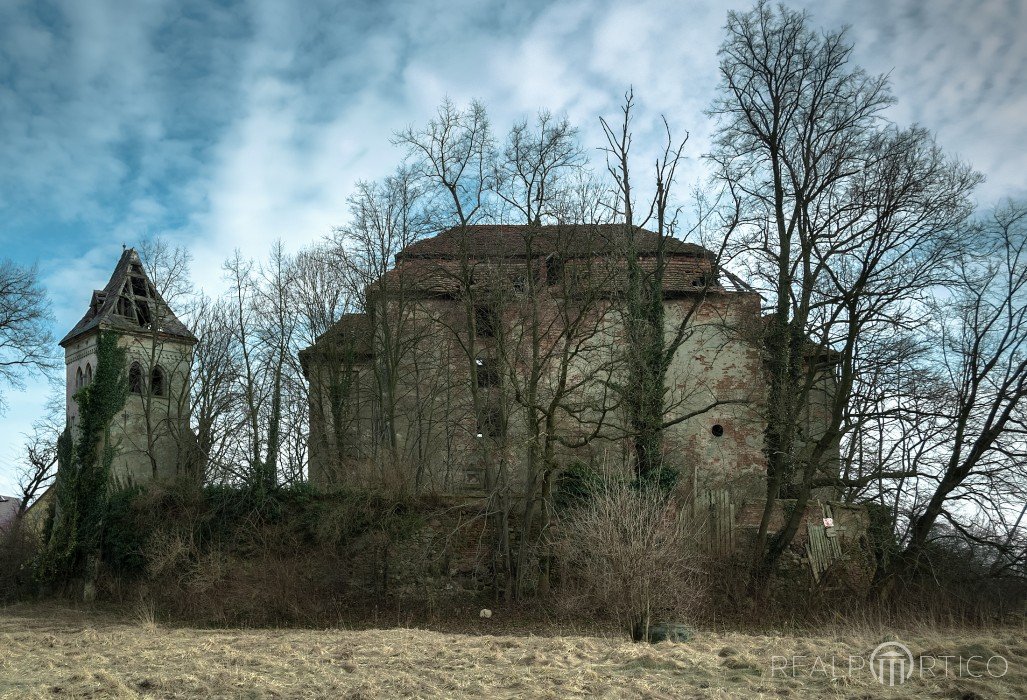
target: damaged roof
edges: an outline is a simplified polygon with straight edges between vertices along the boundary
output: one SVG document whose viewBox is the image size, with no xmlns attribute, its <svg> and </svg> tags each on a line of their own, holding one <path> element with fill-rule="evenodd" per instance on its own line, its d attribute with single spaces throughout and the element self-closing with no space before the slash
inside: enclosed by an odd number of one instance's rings
<svg viewBox="0 0 1027 700">
<path fill-rule="evenodd" d="M 397 262 L 414 258 L 452 258 L 465 255 L 474 259 L 526 257 L 529 242 L 533 257 L 559 253 L 564 257 L 616 254 L 626 246 L 626 226 L 618 224 L 549 225 L 476 225 L 450 228 L 434 236 L 410 244 L 396 255 Z M 714 253 L 700 246 L 670 237 L 662 237 L 665 253 L 674 256 L 699 257 L 713 257 Z M 661 240 L 660 234 L 634 226 L 636 251 L 641 255 L 653 255 L 658 251 Z"/>
<path fill-rule="evenodd" d="M 157 330 L 162 336 L 176 338 L 193 344 L 197 341 L 196 337 L 176 316 L 149 279 L 135 249 L 127 248 L 123 252 L 111 277 L 104 290 L 94 290 L 87 313 L 60 342 L 60 346 L 65 346 L 77 338 L 97 329 L 137 333 L 152 331 L 154 319 L 158 317 L 160 326 Z"/>
</svg>

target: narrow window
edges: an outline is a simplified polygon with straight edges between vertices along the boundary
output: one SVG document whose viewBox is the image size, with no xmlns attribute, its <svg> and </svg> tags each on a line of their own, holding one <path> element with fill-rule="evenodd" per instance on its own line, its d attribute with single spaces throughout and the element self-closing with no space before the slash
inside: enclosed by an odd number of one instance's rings
<svg viewBox="0 0 1027 700">
<path fill-rule="evenodd" d="M 138 297 L 147 297 L 148 295 L 147 285 L 144 279 L 140 277 L 131 277 L 131 285 L 133 294 Z"/>
<path fill-rule="evenodd" d="M 545 262 L 546 272 L 546 283 L 551 286 L 558 284 L 563 273 L 563 263 L 555 254 L 547 257 Z"/>
<path fill-rule="evenodd" d="M 166 386 L 164 370 L 158 365 L 153 368 L 151 375 L 151 391 L 152 395 L 162 397 L 166 395 Z"/>
<path fill-rule="evenodd" d="M 490 338 L 495 337 L 498 326 L 498 319 L 494 308 L 488 305 L 480 305 L 475 307 L 475 332 L 477 337 L 486 338 Z"/>
<path fill-rule="evenodd" d="M 133 362 L 130 367 L 129 372 L 129 389 L 131 393 L 138 394 L 143 394 L 143 373 L 142 368 L 139 362 Z"/>
<path fill-rule="evenodd" d="M 86 368 L 84 380 L 86 385 L 92 384 L 93 374 L 91 364 L 87 363 Z"/>
<path fill-rule="evenodd" d="M 476 367 L 477 386 L 482 388 L 497 386 L 499 378 L 495 360 L 481 354 L 475 361 Z"/>
<path fill-rule="evenodd" d="M 149 327 L 152 321 L 150 307 L 147 302 L 140 300 L 136 300 L 135 305 L 138 322 L 142 327 Z"/>
<path fill-rule="evenodd" d="M 80 389 L 83 385 L 83 372 L 80 366 L 76 371 L 75 386 L 76 390 Z"/>
</svg>

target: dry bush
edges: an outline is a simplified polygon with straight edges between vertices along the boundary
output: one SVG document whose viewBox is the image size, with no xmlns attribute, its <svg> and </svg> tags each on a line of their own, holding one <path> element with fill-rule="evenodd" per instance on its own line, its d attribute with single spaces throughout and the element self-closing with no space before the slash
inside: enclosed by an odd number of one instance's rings
<svg viewBox="0 0 1027 700">
<path fill-rule="evenodd" d="M 605 611 L 636 639 L 647 637 L 653 622 L 695 620 L 700 604 L 706 597 L 707 565 L 694 524 L 685 515 L 685 510 L 657 487 L 634 488 L 621 482 L 607 485 L 569 513 L 560 524 L 557 548 L 565 568 L 563 600 L 579 607 L 586 607 L 599 614 Z"/>
</svg>

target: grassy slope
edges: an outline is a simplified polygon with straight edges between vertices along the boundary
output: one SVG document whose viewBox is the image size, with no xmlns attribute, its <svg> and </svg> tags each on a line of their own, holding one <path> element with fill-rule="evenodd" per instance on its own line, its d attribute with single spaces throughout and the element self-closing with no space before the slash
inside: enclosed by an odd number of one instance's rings
<svg viewBox="0 0 1027 700">
<path fill-rule="evenodd" d="M 615 638 L 489 635 L 487 627 L 497 621 L 480 620 L 482 635 L 403 629 L 365 630 L 192 629 L 156 624 L 144 614 L 134 619 L 37 605 L 0 609 L 0 698 L 67 697 L 255 698 L 386 697 L 660 697 L 979 698 L 1027 698 L 1027 633 L 1022 629 L 974 630 L 959 634 L 900 632 L 899 637 L 917 654 L 1001 654 L 1009 660 L 1009 672 L 1003 679 L 939 678 L 910 681 L 893 693 L 882 687 L 863 669 L 850 678 L 833 679 L 800 668 L 798 679 L 771 675 L 772 656 L 835 656 L 864 655 L 886 636 L 880 631 L 841 627 L 814 635 L 701 631 L 690 644 L 638 645 Z"/>
</svg>

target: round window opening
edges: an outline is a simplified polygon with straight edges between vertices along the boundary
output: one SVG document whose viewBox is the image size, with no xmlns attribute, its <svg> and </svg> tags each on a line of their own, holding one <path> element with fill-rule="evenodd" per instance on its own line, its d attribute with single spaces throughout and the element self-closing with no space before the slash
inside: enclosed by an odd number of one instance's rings
<svg viewBox="0 0 1027 700">
<path fill-rule="evenodd" d="M 724 432 L 724 427 L 720 424 L 716 424 L 712 426 L 711 432 L 714 437 L 719 437 L 723 436 Z"/>
</svg>

